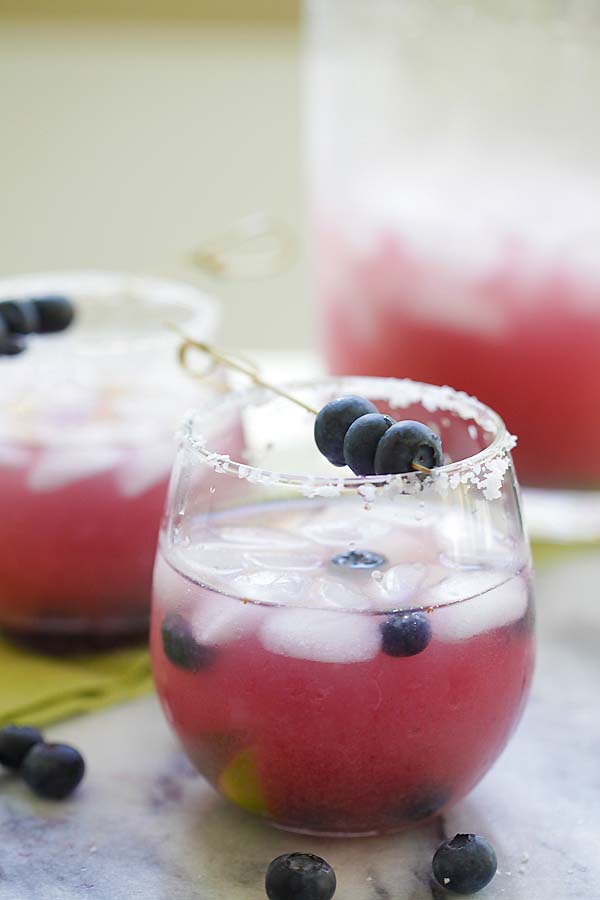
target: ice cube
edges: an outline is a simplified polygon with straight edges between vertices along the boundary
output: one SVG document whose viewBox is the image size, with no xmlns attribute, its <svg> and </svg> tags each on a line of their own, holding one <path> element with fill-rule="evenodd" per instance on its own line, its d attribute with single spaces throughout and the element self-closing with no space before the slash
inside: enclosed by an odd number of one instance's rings
<svg viewBox="0 0 600 900">
<path fill-rule="evenodd" d="M 365 511 L 363 505 L 359 508 L 347 506 L 348 508 L 337 508 L 302 527 L 301 532 L 303 536 L 316 543 L 330 547 L 346 547 L 352 544 L 373 550 L 378 548 L 372 545 L 383 536 L 390 532 L 392 526 L 389 520 L 377 516 L 375 510 Z"/>
<path fill-rule="evenodd" d="M 425 598 L 427 605 L 432 606 L 451 603 L 480 595 L 499 585 L 506 580 L 506 573 L 492 569 L 481 569 L 465 571 L 450 574 L 431 589 Z"/>
<path fill-rule="evenodd" d="M 363 610 L 372 607 L 365 592 L 357 590 L 346 581 L 338 580 L 327 577 L 318 578 L 312 583 L 310 596 L 308 601 L 311 606 L 320 608 L 327 607 L 338 609 Z M 361 580 L 365 582 L 364 575 Z"/>
<path fill-rule="evenodd" d="M 164 609 L 172 610 L 180 608 L 185 604 L 187 599 L 194 589 L 194 585 L 184 578 L 167 563 L 160 552 L 156 558 L 153 577 L 153 596 L 156 602 Z"/>
<path fill-rule="evenodd" d="M 121 459 L 121 451 L 113 446 L 88 446 L 81 447 L 58 447 L 45 450 L 40 454 L 29 472 L 27 482 L 30 489 L 35 492 L 44 492 L 59 489 L 110 470 L 118 465 Z"/>
<path fill-rule="evenodd" d="M 231 579 L 231 593 L 239 597 L 257 600 L 265 603 L 282 604 L 290 604 L 300 602 L 307 596 L 309 581 L 298 572 L 284 572 L 276 570 L 257 569 L 253 571 L 248 571 Z"/>
<path fill-rule="evenodd" d="M 219 532 L 221 539 L 225 542 L 244 545 L 249 550 L 256 549 L 275 550 L 309 550 L 309 545 L 307 541 L 289 532 L 283 530 L 254 526 L 224 526 Z"/>
<path fill-rule="evenodd" d="M 260 630 L 260 638 L 265 648 L 273 653 L 294 658 L 329 663 L 349 663 L 365 661 L 375 657 L 380 647 L 380 635 L 376 618 L 363 614 L 311 609 L 294 608 L 272 610 L 266 615 Z"/>
<path fill-rule="evenodd" d="M 428 572 L 427 567 L 421 563 L 402 563 L 387 569 L 381 581 L 372 580 L 377 589 L 376 602 L 380 609 L 396 609 L 409 608 L 417 604 L 417 596 L 420 588 L 424 585 Z"/>
<path fill-rule="evenodd" d="M 149 445 L 127 451 L 125 459 L 118 469 L 116 475 L 117 484 L 122 495 L 129 498 L 137 497 L 168 479 L 173 462 L 174 450 L 172 442 L 164 444 L 160 443 L 154 446 Z"/>
<path fill-rule="evenodd" d="M 447 602 L 451 604 L 432 610 L 431 621 L 434 637 L 444 641 L 461 641 L 490 630 L 508 625 L 520 619 L 526 611 L 528 596 L 525 580 L 518 576 L 501 583 L 501 573 L 483 572 L 472 572 L 450 577 L 432 590 L 429 596 L 436 598 L 436 602 Z"/>
<path fill-rule="evenodd" d="M 290 550 L 252 550 L 245 553 L 245 558 L 249 564 L 255 567 L 262 567 L 273 570 L 292 571 L 308 571 L 315 570 L 323 565 L 322 559 L 318 556 Z"/>
<path fill-rule="evenodd" d="M 241 573 L 247 568 L 244 552 L 237 547 L 219 542 L 201 542 L 186 546 L 183 554 L 182 565 L 195 577 L 204 583 L 213 584 L 213 579 L 219 579 Z"/>
<path fill-rule="evenodd" d="M 0 468 L 18 468 L 25 467 L 29 461 L 30 455 L 26 449 L 13 445 L 5 444 L 0 446 Z"/>
<path fill-rule="evenodd" d="M 191 621 L 192 631 L 196 640 L 203 644 L 217 645 L 231 642 L 242 638 L 257 630 L 266 612 L 264 608 L 255 604 L 220 594 L 213 594 L 203 590 L 203 596 L 195 599 Z"/>
</svg>

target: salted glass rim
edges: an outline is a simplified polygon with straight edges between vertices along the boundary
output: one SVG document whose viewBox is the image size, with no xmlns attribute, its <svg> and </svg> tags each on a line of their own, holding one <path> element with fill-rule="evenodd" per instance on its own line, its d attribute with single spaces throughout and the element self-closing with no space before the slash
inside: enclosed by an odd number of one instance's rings
<svg viewBox="0 0 600 900">
<path fill-rule="evenodd" d="M 165 310 L 164 324 L 157 321 L 156 327 L 146 332 L 129 328 L 122 334 L 89 328 L 82 330 L 74 328 L 54 337 L 70 340 L 77 352 L 120 352 L 129 348 L 140 350 L 179 340 L 174 331 L 169 330 L 169 307 L 183 309 L 190 315 L 178 323 L 194 337 L 204 339 L 213 337 L 219 325 L 221 315 L 219 302 L 212 295 L 186 280 L 125 271 L 86 268 L 82 269 L 61 269 L 22 273 L 0 277 L 0 299 L 25 299 L 32 296 L 57 293 L 74 296 L 76 302 L 78 294 L 84 296 L 89 291 L 92 296 L 97 295 L 99 304 L 117 294 L 130 292 L 142 303 L 163 305 Z"/>
<path fill-rule="evenodd" d="M 499 414 L 473 396 L 446 386 L 438 386 L 413 380 L 370 376 L 325 376 L 316 378 L 286 382 L 276 386 L 289 393 L 329 386 L 341 395 L 345 393 L 360 394 L 389 402 L 392 409 L 401 407 L 400 402 L 395 408 L 391 401 L 405 394 L 404 408 L 420 402 L 428 412 L 447 412 L 477 424 L 485 434 L 494 434 L 489 445 L 471 456 L 437 467 L 428 475 L 418 472 L 366 476 L 314 475 L 283 472 L 232 460 L 228 454 L 220 454 L 210 448 L 202 436 L 202 427 L 222 417 L 231 409 L 263 405 L 269 398 L 277 399 L 277 395 L 267 387 L 257 386 L 231 392 L 227 397 L 216 400 L 206 408 L 189 410 L 185 415 L 179 435 L 179 444 L 191 450 L 219 473 L 264 483 L 270 486 L 295 486 L 318 490 L 356 489 L 363 485 L 421 485 L 424 479 L 462 477 L 466 472 L 477 473 L 489 462 L 500 456 L 506 457 L 515 445 L 516 439 L 507 429 Z M 260 398 L 265 398 L 264 402 L 256 402 Z"/>
</svg>

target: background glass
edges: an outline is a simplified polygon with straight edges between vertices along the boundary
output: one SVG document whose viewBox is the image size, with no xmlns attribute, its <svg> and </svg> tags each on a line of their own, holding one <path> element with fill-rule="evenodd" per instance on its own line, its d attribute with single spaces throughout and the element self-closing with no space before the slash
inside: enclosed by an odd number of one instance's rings
<svg viewBox="0 0 600 900">
<path fill-rule="evenodd" d="M 76 323 L 64 334 L 32 340 L 22 356 L 0 359 L 0 491 L 5 512 L 0 520 L 0 626 L 16 635 L 49 638 L 109 639 L 143 632 L 148 620 L 152 567 L 157 533 L 174 451 L 173 432 L 183 411 L 216 388 L 195 383 L 177 364 L 178 337 L 166 327 L 169 321 L 199 338 L 212 339 L 218 322 L 217 306 L 209 297 L 187 285 L 115 273 L 75 272 L 42 274 L 0 280 L 1 299 L 58 294 L 69 296 L 76 308 Z"/>
<path fill-rule="evenodd" d="M 596 361 L 600 342 L 600 204 L 600 124 L 593 112 L 600 98 L 600 10 L 591 2 L 539 0 L 496 2 L 415 0 L 360 2 L 353 0 L 314 0 L 308 3 L 310 50 L 310 114 L 314 215 L 318 236 L 316 251 L 324 344 L 332 372 L 407 376 L 467 390 L 497 409 L 520 440 L 515 457 L 523 483 L 538 488 L 576 489 L 568 501 L 577 502 L 577 490 L 598 488 L 600 481 L 600 378 Z M 597 494 L 591 507 L 589 498 L 566 520 L 561 506 L 526 507 L 533 527 L 561 537 L 600 535 L 600 501 Z"/>
</svg>

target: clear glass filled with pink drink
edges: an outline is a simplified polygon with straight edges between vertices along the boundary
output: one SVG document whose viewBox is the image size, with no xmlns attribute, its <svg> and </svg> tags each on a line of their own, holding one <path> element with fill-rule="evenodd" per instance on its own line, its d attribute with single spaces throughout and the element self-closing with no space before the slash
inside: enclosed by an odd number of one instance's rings
<svg viewBox="0 0 600 900">
<path fill-rule="evenodd" d="M 465 795 L 490 767 L 512 734 L 527 698 L 534 657 L 530 556 L 521 521 L 518 491 L 510 454 L 512 441 L 498 416 L 477 401 L 452 390 L 392 379 L 352 378 L 297 385 L 288 390 L 316 410 L 338 395 L 355 394 L 369 397 L 383 413 L 425 422 L 443 437 L 444 465 L 428 474 L 357 477 L 326 462 L 314 446 L 312 414 L 262 388 L 230 396 L 209 410 L 190 414 L 182 431 L 155 568 L 151 645 L 155 683 L 167 718 L 196 768 L 230 801 L 286 829 L 333 834 L 369 834 L 405 828 L 433 816 Z"/>
<path fill-rule="evenodd" d="M 600 493 L 585 497 L 584 491 L 600 490 L 600 377 L 596 360 L 600 339 L 600 204 L 600 127 L 591 110 L 600 98 L 599 10 L 591 4 L 420 2 L 309 0 L 311 149 L 317 279 L 325 351 L 332 373 L 406 377 L 454 386 L 476 394 L 502 415 L 520 437 L 515 456 L 522 483 L 530 487 L 525 507 L 538 536 L 600 538 Z M 563 492 L 564 505 L 549 505 L 548 491 Z"/>
<path fill-rule="evenodd" d="M 1 299 L 57 294 L 69 297 L 76 309 L 75 325 L 63 334 L 34 342 L 21 357 L 0 359 L 0 493 L 4 512 L 0 521 L 0 628 L 13 636 L 41 642 L 45 647 L 67 648 L 109 642 L 143 634 L 148 622 L 152 571 L 158 528 L 174 453 L 173 432 L 183 411 L 214 391 L 216 386 L 202 388 L 177 366 L 177 336 L 168 330 L 168 322 L 204 340 L 213 337 L 218 313 L 210 298 L 188 285 L 114 273 L 54 273 L 3 279 L 0 283 Z"/>
</svg>

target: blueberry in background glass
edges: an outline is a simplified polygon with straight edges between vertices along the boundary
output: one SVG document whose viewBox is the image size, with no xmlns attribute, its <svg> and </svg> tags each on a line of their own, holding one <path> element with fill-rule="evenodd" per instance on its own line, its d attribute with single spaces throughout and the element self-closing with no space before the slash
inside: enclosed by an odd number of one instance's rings
<svg viewBox="0 0 600 900">
<path fill-rule="evenodd" d="M 61 332 L 65 330 L 72 324 L 75 317 L 75 309 L 73 303 L 66 297 L 56 295 L 18 300 L 5 300 L 0 302 L 0 355 L 16 355 L 26 348 L 22 339 L 15 336 L 36 334 L 40 335 Z"/>
</svg>

